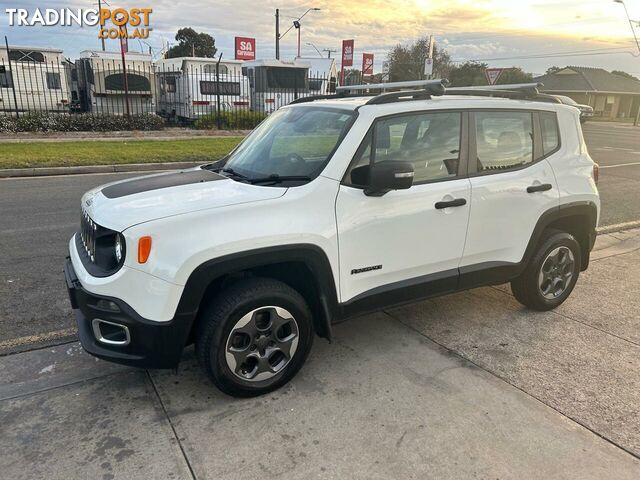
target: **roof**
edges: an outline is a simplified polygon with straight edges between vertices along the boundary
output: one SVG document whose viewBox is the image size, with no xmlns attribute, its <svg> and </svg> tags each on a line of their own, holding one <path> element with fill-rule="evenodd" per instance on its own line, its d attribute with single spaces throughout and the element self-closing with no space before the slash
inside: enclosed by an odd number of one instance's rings
<svg viewBox="0 0 640 480">
<path fill-rule="evenodd" d="M 28 46 L 20 45 L 10 45 L 9 48 L 10 50 L 35 51 L 52 53 L 56 53 L 60 54 L 63 53 L 63 50 L 55 48 L 45 47 Z M 0 50 L 6 50 L 6 45 L 0 45 Z"/>
<path fill-rule="evenodd" d="M 557 72 L 538 77 L 533 80 L 541 82 L 545 85 L 539 89 L 543 92 L 589 92 L 635 94 L 640 95 L 640 80 L 636 80 L 617 75 L 600 68 L 568 66 Z"/>
<path fill-rule="evenodd" d="M 565 108 L 573 110 L 576 108 L 557 103 L 550 103 L 531 100 L 518 100 L 494 97 L 451 95 L 444 95 L 440 96 L 433 96 L 428 100 L 411 100 L 374 105 L 368 105 L 367 108 L 377 109 L 382 115 L 416 111 L 446 109 L 498 108 L 555 111 Z M 342 98 L 338 97 L 293 105 L 289 108 L 314 106 L 319 107 L 330 107 L 354 110 L 365 106 L 375 95 L 370 96 L 348 97 Z"/>
<path fill-rule="evenodd" d="M 121 60 L 121 52 L 110 51 L 92 50 L 85 50 L 80 53 L 80 58 L 91 58 L 110 59 Z M 126 59 L 131 60 L 136 60 L 152 62 L 152 56 L 148 54 L 136 52 L 126 52 Z"/>
<path fill-rule="evenodd" d="M 256 60 L 248 61 L 244 62 L 244 66 L 251 67 L 258 67 L 262 66 L 273 67 L 305 68 L 311 67 L 307 61 L 299 61 L 295 60 L 291 61 L 276 60 L 276 59 L 269 60 L 263 59 L 265 60 Z"/>
<path fill-rule="evenodd" d="M 306 63 L 310 65 L 310 73 L 314 74 L 318 74 L 326 77 L 335 72 L 331 72 L 336 68 L 335 59 L 331 58 L 305 57 L 298 57 L 297 60 Z"/>
<path fill-rule="evenodd" d="M 171 57 L 173 58 L 160 59 L 155 63 L 180 63 L 184 61 L 198 63 L 206 63 L 208 64 L 213 63 L 217 63 L 218 59 L 211 57 Z M 222 59 L 219 64 L 242 64 L 245 62 L 241 60 L 227 59 Z"/>
</svg>

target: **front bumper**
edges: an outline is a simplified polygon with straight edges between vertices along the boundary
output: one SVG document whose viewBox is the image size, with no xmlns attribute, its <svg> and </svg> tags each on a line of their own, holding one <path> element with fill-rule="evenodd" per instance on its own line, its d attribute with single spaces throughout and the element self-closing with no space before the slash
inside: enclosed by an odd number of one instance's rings
<svg viewBox="0 0 640 480">
<path fill-rule="evenodd" d="M 64 267 L 65 278 L 71 304 L 77 320 L 79 338 L 84 349 L 92 355 L 110 361 L 127 365 L 145 368 L 175 368 L 179 362 L 181 354 L 187 340 L 191 324 L 178 316 L 169 322 L 154 322 L 145 319 L 138 314 L 126 303 L 120 299 L 92 294 L 84 289 L 77 277 L 70 258 L 67 258 Z M 129 339 L 126 344 L 116 345 L 104 343 L 104 339 L 99 339 L 94 331 L 94 319 L 100 319 L 112 325 L 120 325 L 127 331 Z"/>
</svg>

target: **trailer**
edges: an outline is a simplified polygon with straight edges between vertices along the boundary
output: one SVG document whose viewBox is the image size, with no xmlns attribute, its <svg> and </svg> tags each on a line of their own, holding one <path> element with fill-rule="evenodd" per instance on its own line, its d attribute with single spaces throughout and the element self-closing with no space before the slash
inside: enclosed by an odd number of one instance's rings
<svg viewBox="0 0 640 480">
<path fill-rule="evenodd" d="M 192 121 L 204 115 L 212 114 L 218 112 L 218 101 L 220 111 L 227 111 L 248 110 L 250 105 L 250 93 L 249 82 L 242 72 L 242 61 L 234 60 L 226 60 L 218 62 L 213 58 L 189 57 L 181 57 L 159 60 L 155 65 L 155 70 L 158 81 L 158 114 L 164 117 Z"/>
<path fill-rule="evenodd" d="M 46 48 L 22 46 L 10 46 L 8 52 L 6 46 L 0 46 L 0 113 L 43 112 L 63 113 L 69 111 L 69 99 L 70 95 L 62 50 Z"/>
<path fill-rule="evenodd" d="M 248 77 L 251 90 L 251 110 L 266 113 L 270 113 L 298 98 L 312 95 L 309 88 L 309 63 L 296 60 L 292 61 L 270 60 L 245 61 L 242 68 L 244 74 Z"/>
<path fill-rule="evenodd" d="M 126 77 L 124 73 L 122 57 L 120 52 L 84 51 L 80 55 L 80 59 L 76 62 L 78 83 L 80 108 L 83 112 L 89 113 L 122 115 L 128 113 L 135 115 L 155 113 L 156 107 L 156 80 L 151 55 L 133 52 L 129 52 L 125 54 Z"/>
</svg>

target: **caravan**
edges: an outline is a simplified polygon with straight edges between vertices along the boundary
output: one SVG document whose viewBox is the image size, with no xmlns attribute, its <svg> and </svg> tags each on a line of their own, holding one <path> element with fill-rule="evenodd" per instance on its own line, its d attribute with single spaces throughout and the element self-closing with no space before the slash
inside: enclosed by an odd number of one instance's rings
<svg viewBox="0 0 640 480">
<path fill-rule="evenodd" d="M 158 80 L 158 114 L 164 117 L 191 121 L 205 115 L 217 112 L 219 102 L 220 111 L 249 110 L 250 94 L 248 79 L 243 75 L 241 66 L 243 62 L 235 60 L 223 60 L 218 64 L 214 58 L 185 57 L 160 60 L 156 63 L 155 69 Z"/>
<path fill-rule="evenodd" d="M 156 85 L 151 56 L 146 54 L 130 52 L 126 54 L 126 79 L 123 73 L 123 65 L 121 53 L 96 51 L 82 51 L 80 59 L 76 62 L 80 105 L 82 111 L 89 113 L 122 115 L 128 113 L 136 115 L 142 114 L 155 113 L 155 103 Z M 128 89 L 128 108 L 125 100 Z"/>
<path fill-rule="evenodd" d="M 296 99 L 311 95 L 308 76 L 310 67 L 309 63 L 298 61 L 262 60 L 244 62 L 242 69 L 244 74 L 248 77 L 251 90 L 251 110 L 269 114 Z"/>
<path fill-rule="evenodd" d="M 25 112 L 69 112 L 69 92 L 64 59 L 62 50 L 33 47 L 11 47 L 7 50 L 4 46 L 0 48 L 0 112 L 6 113 Z"/>
</svg>

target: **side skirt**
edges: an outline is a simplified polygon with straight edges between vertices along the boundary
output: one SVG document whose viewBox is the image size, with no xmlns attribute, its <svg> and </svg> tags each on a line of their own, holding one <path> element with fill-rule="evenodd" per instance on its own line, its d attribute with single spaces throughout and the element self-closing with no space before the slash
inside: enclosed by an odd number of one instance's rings
<svg viewBox="0 0 640 480">
<path fill-rule="evenodd" d="M 364 292 L 353 299 L 340 305 L 340 316 L 338 320 L 344 320 L 352 317 L 416 302 L 430 298 L 488 285 L 494 285 L 508 282 L 520 275 L 524 267 L 523 263 L 489 262 L 449 270 L 419 277 L 405 281 L 398 282 Z"/>
</svg>

